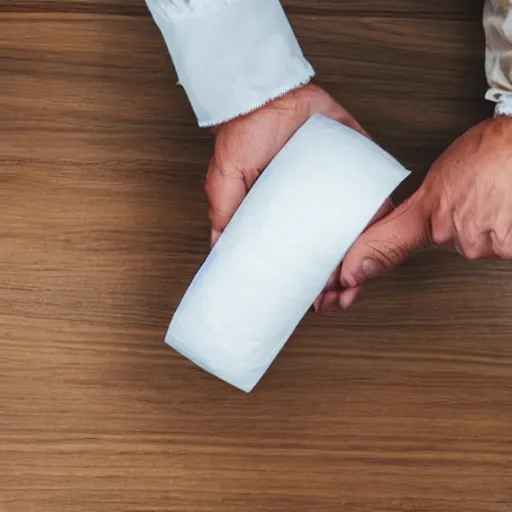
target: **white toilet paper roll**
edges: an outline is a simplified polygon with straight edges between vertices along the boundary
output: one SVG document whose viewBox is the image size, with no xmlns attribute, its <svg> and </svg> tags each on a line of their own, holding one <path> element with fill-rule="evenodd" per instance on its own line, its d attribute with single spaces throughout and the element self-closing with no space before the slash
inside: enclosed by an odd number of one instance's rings
<svg viewBox="0 0 512 512">
<path fill-rule="evenodd" d="M 334 269 L 389 195 L 408 174 L 404 167 L 374 143 L 353 130 L 320 115 L 314 115 L 290 140 L 263 173 L 248 195 L 192 282 L 173 318 L 166 337 L 166 343 L 207 371 L 248 393 L 259 381 L 322 289 Z"/>
</svg>

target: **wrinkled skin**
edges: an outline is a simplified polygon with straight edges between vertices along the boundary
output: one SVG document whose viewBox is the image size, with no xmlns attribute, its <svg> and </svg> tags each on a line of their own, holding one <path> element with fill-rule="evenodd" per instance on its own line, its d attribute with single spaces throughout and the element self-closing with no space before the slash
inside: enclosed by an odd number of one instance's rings
<svg viewBox="0 0 512 512">
<path fill-rule="evenodd" d="M 470 130 L 452 144 L 433 165 L 421 187 L 401 206 L 369 228 L 355 243 L 344 259 L 339 284 L 349 289 L 342 293 L 341 299 L 346 306 L 350 305 L 361 286 L 369 280 L 394 269 L 403 263 L 415 250 L 432 245 L 445 248 L 453 247 L 469 260 L 494 257 L 508 260 L 512 259 L 512 118 L 501 117 L 482 122 Z"/>
</svg>

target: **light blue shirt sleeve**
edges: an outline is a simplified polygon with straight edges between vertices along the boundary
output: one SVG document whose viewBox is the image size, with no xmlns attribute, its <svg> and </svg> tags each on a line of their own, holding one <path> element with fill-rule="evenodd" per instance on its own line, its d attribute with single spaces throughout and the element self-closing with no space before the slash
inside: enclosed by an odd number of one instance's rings
<svg viewBox="0 0 512 512">
<path fill-rule="evenodd" d="M 184 88 L 196 115 L 200 126 L 214 126 L 257 109 L 272 100 L 309 82 L 314 75 L 314 70 L 303 54 L 279 0 L 145 0 L 164 38 L 172 58 L 180 83 Z"/>
</svg>

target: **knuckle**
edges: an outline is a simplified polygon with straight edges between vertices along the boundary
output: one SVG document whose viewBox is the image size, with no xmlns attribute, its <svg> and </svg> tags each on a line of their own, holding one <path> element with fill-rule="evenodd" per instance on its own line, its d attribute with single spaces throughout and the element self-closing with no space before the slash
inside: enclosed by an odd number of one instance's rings
<svg viewBox="0 0 512 512">
<path fill-rule="evenodd" d="M 485 252 L 482 243 L 478 239 L 477 235 L 467 235 L 464 239 L 460 241 L 460 245 L 464 256 L 469 260 L 476 260 L 482 258 Z"/>
<path fill-rule="evenodd" d="M 208 214 L 210 221 L 214 223 L 219 222 L 224 222 L 228 217 L 227 213 L 217 204 L 215 202 L 211 202 L 208 209 Z"/>
<path fill-rule="evenodd" d="M 459 246 L 464 257 L 469 260 L 476 260 L 484 258 L 489 255 L 491 246 L 489 238 L 486 233 L 474 229 L 472 230 L 467 230 L 463 237 L 459 238 Z"/>
<path fill-rule="evenodd" d="M 383 242 L 379 242 L 370 240 L 367 243 L 368 249 L 372 252 L 375 259 L 381 262 L 382 265 L 387 268 L 391 268 L 404 262 L 407 256 L 405 248 L 401 245 L 399 240 L 394 237 Z"/>
<path fill-rule="evenodd" d="M 345 289 L 349 288 L 353 288 L 357 286 L 358 282 L 357 276 L 356 276 L 355 272 L 351 271 L 352 272 L 347 272 L 342 276 L 341 283 L 343 288 Z"/>
<path fill-rule="evenodd" d="M 359 258 L 352 258 L 350 252 L 347 256 L 343 261 L 341 265 L 340 276 L 340 282 L 342 289 L 351 288 L 356 285 L 356 277 L 354 269 L 357 264 L 359 264 Z"/>
<path fill-rule="evenodd" d="M 433 212 L 431 218 L 432 240 L 436 246 L 443 246 L 448 244 L 453 241 L 453 222 L 449 207 L 445 201 L 441 200 Z"/>
<path fill-rule="evenodd" d="M 435 228 L 432 232 L 433 241 L 435 245 L 440 246 L 446 245 L 446 244 L 450 243 L 452 239 L 452 235 L 451 231 L 452 230 Z"/>
<path fill-rule="evenodd" d="M 496 243 L 498 244 L 493 244 L 493 250 L 496 255 L 497 256 L 502 259 L 506 259 L 508 260 L 512 259 L 512 244 L 508 243 Z"/>
<path fill-rule="evenodd" d="M 493 251 L 495 255 L 502 259 L 512 259 L 512 239 L 510 236 L 510 229 L 507 228 L 504 232 L 500 233 L 495 232 L 491 233 L 492 245 Z"/>
<path fill-rule="evenodd" d="M 484 254 L 483 250 L 479 247 L 475 245 L 464 246 L 463 244 L 462 249 L 462 251 L 465 258 L 472 261 L 480 259 L 484 256 Z"/>
</svg>

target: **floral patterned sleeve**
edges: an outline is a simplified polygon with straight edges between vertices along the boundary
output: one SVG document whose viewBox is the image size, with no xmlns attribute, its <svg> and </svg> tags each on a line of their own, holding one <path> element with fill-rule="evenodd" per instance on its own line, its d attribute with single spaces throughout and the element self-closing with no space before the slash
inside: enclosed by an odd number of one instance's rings
<svg viewBox="0 0 512 512">
<path fill-rule="evenodd" d="M 486 36 L 486 72 L 489 88 L 486 94 L 487 99 L 496 103 L 495 115 L 512 115 L 512 0 L 486 0 L 484 10 L 483 22 Z"/>
</svg>

